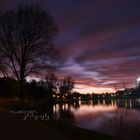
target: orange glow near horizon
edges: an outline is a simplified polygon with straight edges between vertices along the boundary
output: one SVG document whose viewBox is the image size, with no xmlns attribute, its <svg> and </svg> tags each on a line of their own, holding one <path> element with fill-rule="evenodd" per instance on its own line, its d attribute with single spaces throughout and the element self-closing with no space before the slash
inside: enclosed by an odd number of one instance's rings
<svg viewBox="0 0 140 140">
<path fill-rule="evenodd" d="M 90 80 L 75 80 L 75 84 L 74 87 L 73 92 L 78 92 L 83 94 L 87 94 L 87 93 L 91 94 L 94 93 L 98 94 L 109 93 L 114 93 L 116 92 L 115 88 L 112 87 L 114 86 L 108 86 L 110 85 L 106 86 L 108 85 L 102 86 L 103 85 L 99 86 L 96 86 L 96 82 L 95 80 L 95 85 L 88 85 L 89 82 L 90 84 Z M 39 81 L 43 79 L 42 78 L 38 76 L 38 77 L 33 76 L 29 76 L 25 79 L 29 82 L 33 80 Z M 122 87 L 120 87 L 116 90 L 124 90 L 124 88 Z M 64 76 L 61 76 L 62 79 Z M 132 84 L 131 88 L 133 86 Z"/>
<path fill-rule="evenodd" d="M 116 89 L 105 87 L 91 87 L 91 86 L 76 84 L 78 85 L 75 85 L 74 91 L 76 91 L 83 94 L 91 93 L 95 93 L 100 94 L 105 93 L 109 92 L 107 93 L 112 93 L 113 92 L 114 94 L 115 90 Z"/>
</svg>

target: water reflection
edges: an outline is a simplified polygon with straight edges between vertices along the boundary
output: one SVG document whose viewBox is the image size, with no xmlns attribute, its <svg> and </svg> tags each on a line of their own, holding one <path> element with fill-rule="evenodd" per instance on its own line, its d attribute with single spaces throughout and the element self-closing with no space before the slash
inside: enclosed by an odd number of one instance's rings
<svg viewBox="0 0 140 140">
<path fill-rule="evenodd" d="M 54 119 L 68 123 L 71 123 L 84 128 L 112 135 L 116 135 L 122 137 L 126 139 L 139 139 L 140 137 L 140 99 L 129 99 L 113 100 L 109 99 L 105 100 L 101 99 L 103 100 L 98 100 L 78 101 L 73 103 L 65 104 L 57 104 L 53 106 L 54 116 L 53 114 Z"/>
<path fill-rule="evenodd" d="M 57 104 L 53 106 L 54 110 L 53 114 L 53 118 L 54 120 L 66 123 L 74 124 L 75 123 L 75 119 L 74 115 L 71 110 L 71 104 Z"/>
</svg>

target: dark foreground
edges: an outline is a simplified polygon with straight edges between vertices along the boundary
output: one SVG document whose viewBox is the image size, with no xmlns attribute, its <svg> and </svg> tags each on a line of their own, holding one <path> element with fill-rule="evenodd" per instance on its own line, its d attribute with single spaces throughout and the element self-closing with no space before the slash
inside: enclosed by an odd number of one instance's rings
<svg viewBox="0 0 140 140">
<path fill-rule="evenodd" d="M 97 140 L 116 140 L 118 139 L 111 136 L 106 135 L 90 131 L 80 128 L 73 126 L 60 123 L 52 122 L 43 122 L 27 120 L 23 120 L 23 116 L 15 114 L 11 114 L 7 112 L 2 112 L 4 111 L 0 112 L 0 139 L 5 140 L 14 140 L 12 139 L 21 140 L 44 140 L 42 139 L 49 140 Z"/>
</svg>

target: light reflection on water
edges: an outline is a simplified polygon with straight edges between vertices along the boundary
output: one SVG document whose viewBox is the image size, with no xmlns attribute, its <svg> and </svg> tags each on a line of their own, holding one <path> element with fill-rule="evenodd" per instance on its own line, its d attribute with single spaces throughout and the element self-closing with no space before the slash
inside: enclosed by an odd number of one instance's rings
<svg viewBox="0 0 140 140">
<path fill-rule="evenodd" d="M 138 138 L 140 138 L 140 99 L 123 99 L 121 100 L 106 100 L 86 101 L 79 101 L 72 104 L 67 104 L 55 105 L 54 108 L 55 119 L 57 119 L 60 117 L 63 122 L 63 120 L 66 122 L 71 123 L 77 126 L 91 130 L 96 131 L 103 133 L 112 135 L 116 135 L 127 139 Z"/>
</svg>

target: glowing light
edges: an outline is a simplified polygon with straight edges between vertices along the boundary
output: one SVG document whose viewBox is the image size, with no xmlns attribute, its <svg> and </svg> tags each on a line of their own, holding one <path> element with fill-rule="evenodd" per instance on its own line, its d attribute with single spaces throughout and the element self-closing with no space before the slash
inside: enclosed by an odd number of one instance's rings
<svg viewBox="0 0 140 140">
<path fill-rule="evenodd" d="M 140 78 L 139 76 L 136 80 L 137 87 L 139 87 L 140 85 Z"/>
<path fill-rule="evenodd" d="M 138 77 L 137 80 L 137 82 L 140 82 L 140 77 Z"/>
</svg>

